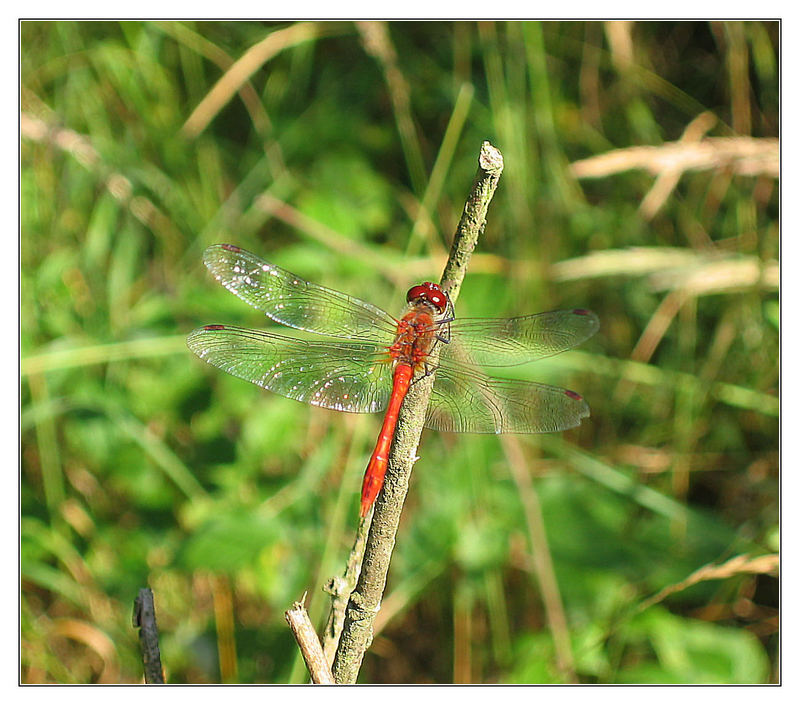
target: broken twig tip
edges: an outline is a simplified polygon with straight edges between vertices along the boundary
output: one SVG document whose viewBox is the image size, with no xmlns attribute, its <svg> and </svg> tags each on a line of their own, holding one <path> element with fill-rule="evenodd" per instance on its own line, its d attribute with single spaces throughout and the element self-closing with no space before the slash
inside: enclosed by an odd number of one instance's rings
<svg viewBox="0 0 800 705">
<path fill-rule="evenodd" d="M 500 151 L 496 148 L 488 141 L 484 141 L 480 151 L 479 162 L 480 168 L 487 172 L 498 174 L 502 172 L 504 165 L 503 157 Z"/>
</svg>

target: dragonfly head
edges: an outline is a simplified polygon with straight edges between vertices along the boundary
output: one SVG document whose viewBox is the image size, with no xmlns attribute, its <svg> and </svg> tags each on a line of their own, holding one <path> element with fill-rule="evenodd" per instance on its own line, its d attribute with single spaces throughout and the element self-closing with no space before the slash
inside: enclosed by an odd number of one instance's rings
<svg viewBox="0 0 800 705">
<path fill-rule="evenodd" d="M 407 302 L 413 304 L 422 303 L 426 303 L 434 309 L 440 314 L 446 311 L 449 301 L 447 294 L 443 291 L 439 285 L 431 282 L 427 282 L 413 287 L 407 292 Z"/>
</svg>

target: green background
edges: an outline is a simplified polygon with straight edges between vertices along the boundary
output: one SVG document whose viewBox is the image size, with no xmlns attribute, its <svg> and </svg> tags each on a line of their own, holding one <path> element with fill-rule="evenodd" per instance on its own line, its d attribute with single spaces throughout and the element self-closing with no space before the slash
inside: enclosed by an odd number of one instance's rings
<svg viewBox="0 0 800 705">
<path fill-rule="evenodd" d="M 307 677 L 282 613 L 304 593 L 318 628 L 328 612 L 323 583 L 343 569 L 354 531 L 361 477 L 380 419 L 325 411 L 277 397 L 201 363 L 184 347 L 185 334 L 205 322 L 267 327 L 264 318 L 215 283 L 201 263 L 205 246 L 231 241 L 307 278 L 400 313 L 408 285 L 439 276 L 485 138 L 501 149 L 507 165 L 458 303 L 459 316 L 509 316 L 578 305 L 598 313 L 602 330 L 578 350 L 506 373 L 580 390 L 593 410 L 580 428 L 561 434 L 506 438 L 424 433 L 374 640 L 359 679 L 366 683 L 766 683 L 778 680 L 778 585 L 774 563 L 778 533 L 778 180 L 772 167 L 739 168 L 715 157 L 690 171 L 675 172 L 665 143 L 711 138 L 753 139 L 760 150 L 778 135 L 778 22 L 496 23 L 22 22 L 21 446 L 22 670 L 23 682 L 140 682 L 141 668 L 130 612 L 139 587 L 154 589 L 168 682 L 304 682 Z M 652 169 L 623 152 L 622 163 L 599 178 L 576 178 L 573 162 L 640 145 Z M 686 586 L 677 584 L 708 563 L 720 564 L 745 554 L 763 561 L 728 565 Z"/>
</svg>

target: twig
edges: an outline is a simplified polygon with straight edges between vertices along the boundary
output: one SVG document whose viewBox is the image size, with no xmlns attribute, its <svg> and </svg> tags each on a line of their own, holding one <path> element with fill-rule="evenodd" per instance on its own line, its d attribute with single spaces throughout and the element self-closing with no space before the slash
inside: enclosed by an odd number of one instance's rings
<svg viewBox="0 0 800 705">
<path fill-rule="evenodd" d="M 308 669 L 313 684 L 334 684 L 329 664 L 325 656 L 321 645 L 304 605 L 305 599 L 305 594 L 302 600 L 294 603 L 291 609 L 285 612 L 285 616 L 299 647 Z"/>
<path fill-rule="evenodd" d="M 145 682 L 149 684 L 165 684 L 160 657 L 160 653 L 158 641 L 158 630 L 155 615 L 153 592 L 148 588 L 141 588 L 135 600 L 132 624 L 136 628 L 140 628 L 139 637 L 144 668 Z"/>
<path fill-rule="evenodd" d="M 328 664 L 332 664 L 344 623 L 345 613 L 349 598 L 355 587 L 359 576 L 369 527 L 366 519 L 362 519 L 359 523 L 355 541 L 349 557 L 343 576 L 333 576 L 325 587 L 325 591 L 331 595 L 331 608 L 323 635 L 323 650 Z"/>
<path fill-rule="evenodd" d="M 384 487 L 376 501 L 359 580 L 346 608 L 344 625 L 332 669 L 337 683 L 355 683 L 366 650 L 371 642 L 374 620 L 380 606 L 400 517 L 423 426 L 426 408 L 435 376 L 430 374 L 411 387 L 401 410 L 388 464 L 388 469 Z M 456 300 L 472 252 L 485 225 L 487 211 L 503 169 L 502 154 L 488 142 L 484 142 L 480 152 L 478 173 L 457 229 L 441 282 L 452 301 Z"/>
</svg>

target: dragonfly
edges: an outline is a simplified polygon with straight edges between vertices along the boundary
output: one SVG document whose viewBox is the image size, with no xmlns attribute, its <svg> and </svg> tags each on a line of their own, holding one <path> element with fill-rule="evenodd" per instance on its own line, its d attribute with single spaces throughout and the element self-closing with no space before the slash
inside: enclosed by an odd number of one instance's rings
<svg viewBox="0 0 800 705">
<path fill-rule="evenodd" d="M 411 385 L 425 376 L 436 373 L 425 420 L 425 427 L 446 432 L 499 433 L 538 433 L 562 431 L 579 425 L 589 414 L 589 406 L 578 392 L 536 382 L 487 376 L 481 367 L 518 365 L 564 352 L 591 337 L 599 328 L 598 316 L 583 308 L 560 310 L 511 318 L 456 318 L 452 301 L 440 285 L 428 281 L 410 288 L 406 294 L 407 310 L 399 319 L 363 300 L 308 281 L 237 246 L 219 243 L 206 249 L 203 262 L 217 280 L 231 292 L 278 324 L 315 334 L 321 339 L 306 340 L 224 324 L 203 325 L 186 338 L 189 349 L 210 365 L 280 395 L 323 408 L 356 413 L 385 412 L 383 423 L 363 480 L 359 515 L 366 517 L 383 485 L 391 446 L 400 408 Z"/>
</svg>

